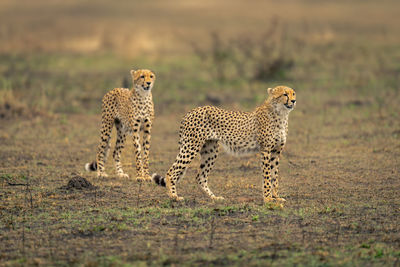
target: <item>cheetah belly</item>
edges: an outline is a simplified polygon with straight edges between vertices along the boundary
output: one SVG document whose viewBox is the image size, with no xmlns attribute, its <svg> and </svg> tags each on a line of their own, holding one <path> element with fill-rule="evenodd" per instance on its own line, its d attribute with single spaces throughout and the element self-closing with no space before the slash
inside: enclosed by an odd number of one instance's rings
<svg viewBox="0 0 400 267">
<path fill-rule="evenodd" d="M 208 139 L 214 140 L 218 140 L 219 142 L 227 153 L 236 156 L 242 156 L 258 152 L 260 147 L 257 139 L 256 135 L 252 129 L 253 125 L 252 121 L 247 118 L 241 118 L 238 120 L 216 120 L 212 123 L 208 125 Z"/>
<path fill-rule="evenodd" d="M 254 143 L 252 142 L 245 146 L 235 146 L 229 143 L 221 142 L 222 146 L 227 153 L 236 156 L 244 156 L 248 155 L 253 154 L 259 151 L 259 146 L 255 141 Z"/>
<path fill-rule="evenodd" d="M 248 136 L 238 136 L 238 138 L 233 138 L 229 136 L 225 136 L 224 134 L 213 133 L 212 136 L 215 137 L 211 139 L 220 141 L 221 144 L 225 151 L 229 154 L 236 156 L 243 156 L 251 154 L 258 152 L 260 147 L 256 139 L 256 137 Z"/>
</svg>

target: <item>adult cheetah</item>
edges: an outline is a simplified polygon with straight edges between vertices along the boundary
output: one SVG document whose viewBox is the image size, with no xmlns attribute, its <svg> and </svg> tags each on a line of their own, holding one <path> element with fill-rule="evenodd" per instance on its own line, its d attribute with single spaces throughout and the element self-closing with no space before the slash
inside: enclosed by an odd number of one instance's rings
<svg viewBox="0 0 400 267">
<path fill-rule="evenodd" d="M 154 118 L 154 108 L 151 90 L 154 84 L 156 78 L 154 72 L 146 69 L 130 70 L 133 81 L 133 88 L 130 90 L 126 88 L 116 88 L 110 91 L 103 97 L 102 104 L 101 135 L 96 160 L 85 165 L 86 171 L 97 171 L 97 177 L 105 177 L 109 176 L 105 172 L 105 165 L 110 147 L 110 139 L 113 126 L 116 125 L 117 135 L 116 143 L 113 156 L 118 177 L 129 178 L 129 176 L 123 172 L 120 160 L 120 156 L 125 142 L 127 133 L 132 135 L 134 144 L 137 174 L 137 179 L 151 181 L 148 162 L 152 122 Z M 142 145 L 140 141 L 140 133 L 143 132 Z M 143 159 L 141 153 L 143 146 Z"/>
<path fill-rule="evenodd" d="M 264 202 L 276 201 L 286 201 L 278 196 L 278 169 L 280 153 L 284 147 L 288 130 L 288 117 L 291 110 L 295 107 L 296 101 L 295 90 L 285 86 L 279 86 L 268 89 L 268 98 L 262 105 L 251 112 L 228 111 L 212 106 L 199 107 L 186 114 L 181 124 L 180 131 L 179 152 L 175 161 L 164 177 L 154 173 L 152 177 L 156 183 L 169 189 L 168 193 L 171 198 L 177 200 L 184 200 L 177 195 L 176 186 L 179 179 L 183 177 L 188 166 L 199 151 L 201 158 L 200 168 L 196 178 L 203 191 L 213 199 L 224 199 L 214 195 L 207 185 L 207 176 L 213 166 L 218 154 L 219 142 L 228 153 L 239 155 L 260 152 L 262 164 Z"/>
</svg>

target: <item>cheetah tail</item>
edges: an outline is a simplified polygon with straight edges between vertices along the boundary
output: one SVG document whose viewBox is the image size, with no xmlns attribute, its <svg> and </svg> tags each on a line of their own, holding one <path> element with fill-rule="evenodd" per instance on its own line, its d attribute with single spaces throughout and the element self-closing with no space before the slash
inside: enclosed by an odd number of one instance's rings
<svg viewBox="0 0 400 267">
<path fill-rule="evenodd" d="M 165 177 L 163 177 L 160 175 L 156 173 L 155 172 L 152 176 L 152 180 L 158 185 L 165 187 L 166 185 L 165 181 Z"/>
<path fill-rule="evenodd" d="M 97 163 L 98 162 L 94 161 L 91 163 L 86 163 L 85 166 L 85 170 L 88 171 L 96 171 L 97 169 Z"/>
</svg>

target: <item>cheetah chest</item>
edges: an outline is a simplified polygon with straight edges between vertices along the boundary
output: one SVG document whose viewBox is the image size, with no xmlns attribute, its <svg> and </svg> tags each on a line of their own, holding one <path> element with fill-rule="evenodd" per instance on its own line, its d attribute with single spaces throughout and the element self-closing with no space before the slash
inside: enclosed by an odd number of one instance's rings
<svg viewBox="0 0 400 267">
<path fill-rule="evenodd" d="M 131 99 L 129 103 L 126 103 L 124 109 L 121 109 L 119 116 L 122 120 L 124 129 L 126 132 L 133 133 L 142 130 L 150 124 L 153 116 L 153 112 L 152 103 L 148 101 L 139 100 Z"/>
<path fill-rule="evenodd" d="M 286 141 L 287 133 L 287 121 L 279 121 L 277 125 L 275 125 L 275 128 L 273 132 L 273 142 L 277 148 L 285 145 Z"/>
</svg>

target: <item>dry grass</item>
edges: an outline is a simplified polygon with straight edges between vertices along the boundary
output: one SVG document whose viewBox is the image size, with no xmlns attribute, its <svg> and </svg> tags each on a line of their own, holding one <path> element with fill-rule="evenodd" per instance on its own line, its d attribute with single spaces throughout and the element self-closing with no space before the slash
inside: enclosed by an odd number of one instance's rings
<svg viewBox="0 0 400 267">
<path fill-rule="evenodd" d="M 1 240 L 3 247 L 0 256 L 10 264 L 61 263 L 90 265 L 92 263 L 108 265 L 129 262 L 136 264 L 196 264 L 206 263 L 222 265 L 241 264 L 304 264 L 308 265 L 364 263 L 393 264 L 399 257 L 399 223 L 397 214 L 399 205 L 398 176 L 399 150 L 396 118 L 385 115 L 385 121 L 394 126 L 377 128 L 381 121 L 379 116 L 368 117 L 364 115 L 369 105 L 356 106 L 362 115 L 354 115 L 353 108 L 345 103 L 330 107 L 333 113 L 342 111 L 347 119 L 335 120 L 328 114 L 318 114 L 300 107 L 292 113 L 288 146 L 282 162 L 282 193 L 288 201 L 284 208 L 262 205 L 261 182 L 257 157 L 249 157 L 239 160 L 222 153 L 210 177 L 210 185 L 214 192 L 227 198 L 224 203 L 214 203 L 201 193 L 194 180 L 198 159 L 177 188 L 186 201 L 178 204 L 169 201 L 164 188 L 146 184 L 141 186 L 134 180 L 113 178 L 100 180 L 81 171 L 85 162 L 93 158 L 97 139 L 99 116 L 72 115 L 60 121 L 36 120 L 16 123 L 11 122 L 1 127 L 3 148 L 0 168 L 2 173 Z M 164 173 L 176 155 L 179 116 L 159 116 L 154 127 L 151 164 L 151 170 Z M 77 173 L 91 180 L 98 189 L 86 191 L 58 189 Z M 123 155 L 123 164 L 127 172 L 134 177 L 132 145 L 130 141 Z M 28 189 L 24 186 L 8 186 L 7 181 L 14 183 L 30 183 Z M 114 173 L 110 161 L 107 166 L 110 174 Z"/>
</svg>

